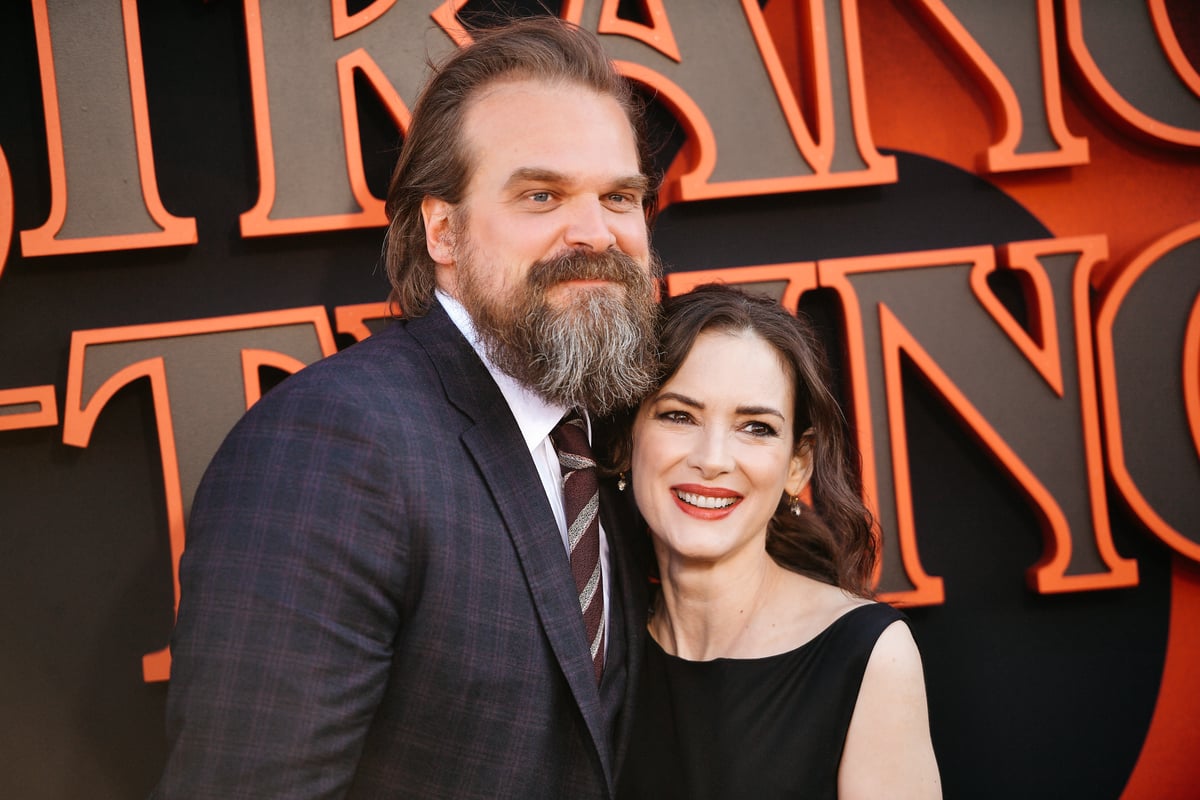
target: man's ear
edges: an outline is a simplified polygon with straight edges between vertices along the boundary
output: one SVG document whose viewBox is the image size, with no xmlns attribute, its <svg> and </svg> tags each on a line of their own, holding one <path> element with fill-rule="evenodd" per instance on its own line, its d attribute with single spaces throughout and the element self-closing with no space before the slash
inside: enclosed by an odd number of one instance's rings
<svg viewBox="0 0 1200 800">
<path fill-rule="evenodd" d="M 790 465 L 787 483 L 785 488 L 789 495 L 799 495 L 807 485 L 813 472 L 813 452 L 814 436 L 812 428 L 808 428 L 800 438 L 796 445 Z"/>
<path fill-rule="evenodd" d="M 430 256 L 437 265 L 450 266 L 454 264 L 454 240 L 451 220 L 452 206 L 445 201 L 426 195 L 421 205 L 427 249 Z"/>
</svg>

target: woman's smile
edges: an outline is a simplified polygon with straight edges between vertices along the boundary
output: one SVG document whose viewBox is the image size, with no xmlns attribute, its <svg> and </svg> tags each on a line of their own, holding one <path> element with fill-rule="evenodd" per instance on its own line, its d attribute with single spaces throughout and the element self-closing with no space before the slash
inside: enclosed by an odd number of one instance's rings
<svg viewBox="0 0 1200 800">
<path fill-rule="evenodd" d="M 695 486 L 690 484 L 672 487 L 679 506 L 684 512 L 696 517 L 707 519 L 718 519 L 727 516 L 743 497 L 735 491 L 712 487 Z"/>
</svg>

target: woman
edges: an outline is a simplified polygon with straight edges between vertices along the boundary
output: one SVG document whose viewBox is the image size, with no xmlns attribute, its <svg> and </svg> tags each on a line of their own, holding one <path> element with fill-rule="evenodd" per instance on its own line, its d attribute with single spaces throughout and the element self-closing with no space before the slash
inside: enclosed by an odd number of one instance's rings
<svg viewBox="0 0 1200 800">
<path fill-rule="evenodd" d="M 939 777 L 929 733 L 920 655 L 901 613 L 867 598 L 876 556 L 870 516 L 860 498 L 856 460 L 839 406 L 829 390 L 828 370 L 812 331 L 773 301 L 714 284 L 664 302 L 662 381 L 633 415 L 630 443 L 618 448 L 618 465 L 627 469 L 637 505 L 649 527 L 661 585 L 649 616 L 647 652 L 619 794 L 629 798 L 940 797 Z M 800 499 L 808 489 L 812 506 Z"/>
</svg>

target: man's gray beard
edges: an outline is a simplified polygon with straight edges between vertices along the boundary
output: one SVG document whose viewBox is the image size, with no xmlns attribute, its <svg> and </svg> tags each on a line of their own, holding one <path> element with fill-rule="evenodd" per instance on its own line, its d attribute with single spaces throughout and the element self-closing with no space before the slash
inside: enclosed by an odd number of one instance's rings
<svg viewBox="0 0 1200 800">
<path fill-rule="evenodd" d="M 597 254 L 581 251 L 533 264 L 522 287 L 503 298 L 479 285 L 477 270 L 488 268 L 459 237 L 458 298 L 469 313 L 488 356 L 496 366 L 553 405 L 583 407 L 597 416 L 637 403 L 652 388 L 657 369 L 655 326 L 658 310 L 654 290 L 654 279 L 630 257 L 615 250 Z M 556 307 L 547 300 L 547 290 L 569 280 L 606 280 L 611 285 L 573 288 Z M 653 261 L 653 274 L 658 277 L 658 262 Z"/>
</svg>

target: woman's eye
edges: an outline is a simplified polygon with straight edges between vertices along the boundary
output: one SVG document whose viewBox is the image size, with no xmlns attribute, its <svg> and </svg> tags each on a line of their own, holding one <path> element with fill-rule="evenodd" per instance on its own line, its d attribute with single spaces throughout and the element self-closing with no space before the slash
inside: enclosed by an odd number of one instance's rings
<svg viewBox="0 0 1200 800">
<path fill-rule="evenodd" d="M 658 419 L 668 422 L 679 424 L 683 424 L 688 422 L 692 419 L 687 412 L 675 410 L 663 412 L 658 415 Z"/>
<path fill-rule="evenodd" d="M 745 424 L 744 430 L 754 436 L 765 437 L 772 437 L 777 435 L 776 429 L 772 426 L 763 422 L 753 421 Z"/>
</svg>

